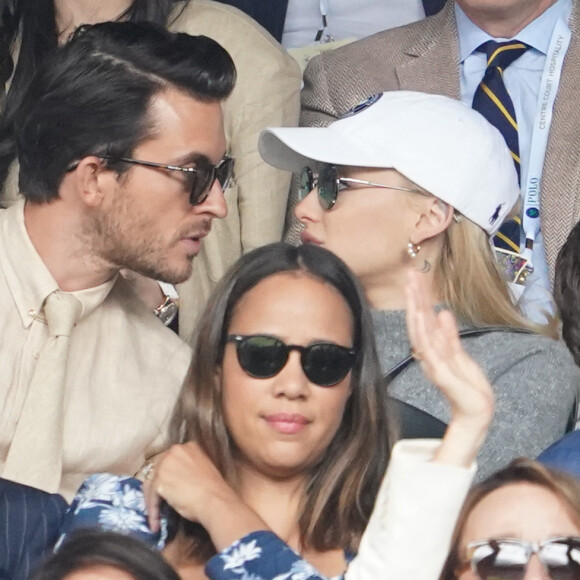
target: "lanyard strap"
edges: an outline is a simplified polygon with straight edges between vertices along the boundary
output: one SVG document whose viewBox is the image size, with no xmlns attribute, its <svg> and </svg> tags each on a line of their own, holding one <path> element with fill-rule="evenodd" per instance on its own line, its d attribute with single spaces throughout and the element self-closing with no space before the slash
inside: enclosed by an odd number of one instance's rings
<svg viewBox="0 0 580 580">
<path fill-rule="evenodd" d="M 327 33 L 328 23 L 328 10 L 329 12 L 328 0 L 320 0 L 319 2 L 321 18 L 322 18 L 322 26 L 317 32 L 315 38 L 315 42 L 323 42 L 321 43 L 329 42 L 334 40 L 331 35 Z"/>
<path fill-rule="evenodd" d="M 552 118 L 553 109 L 557 93 L 565 57 L 571 38 L 571 33 L 567 20 L 561 17 L 557 22 L 552 35 L 541 79 L 540 90 L 533 127 L 529 163 L 526 173 L 526 178 L 522 185 L 524 200 L 523 222 L 522 224 L 526 239 L 522 254 L 531 264 L 533 245 L 540 230 L 540 186 L 544 161 Z"/>
</svg>

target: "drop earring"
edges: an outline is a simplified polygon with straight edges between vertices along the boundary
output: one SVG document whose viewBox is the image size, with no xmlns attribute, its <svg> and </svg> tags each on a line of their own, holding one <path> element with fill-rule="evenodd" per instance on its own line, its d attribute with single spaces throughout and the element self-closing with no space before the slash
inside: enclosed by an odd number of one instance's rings
<svg viewBox="0 0 580 580">
<path fill-rule="evenodd" d="M 407 252 L 409 256 L 413 259 L 415 259 L 420 251 L 421 249 L 421 245 L 412 243 L 413 242 L 409 242 L 407 246 Z"/>
<path fill-rule="evenodd" d="M 417 256 L 421 249 L 421 244 L 415 244 L 410 241 L 407 246 L 407 252 L 409 256 L 412 260 L 416 260 Z M 423 265 L 421 268 L 417 268 L 417 272 L 418 271 L 422 273 L 426 273 L 430 271 L 431 267 L 430 262 L 426 259 L 423 260 Z"/>
</svg>

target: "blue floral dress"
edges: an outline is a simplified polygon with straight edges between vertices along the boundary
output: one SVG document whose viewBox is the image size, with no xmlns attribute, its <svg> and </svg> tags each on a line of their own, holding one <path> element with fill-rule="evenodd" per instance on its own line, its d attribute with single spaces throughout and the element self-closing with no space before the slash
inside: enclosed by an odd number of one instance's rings
<svg viewBox="0 0 580 580">
<path fill-rule="evenodd" d="M 167 519 L 162 517 L 159 532 L 153 533 L 148 525 L 146 508 L 141 482 L 135 478 L 103 474 L 95 474 L 86 479 L 70 506 L 64 519 L 61 536 L 57 544 L 57 548 L 71 533 L 80 528 L 93 527 L 129 534 L 160 550 L 165 546 L 167 535 Z M 340 580 L 344 576 L 337 576 L 331 579 L 323 576 L 290 547 L 271 531 L 258 531 L 241 538 L 209 560 L 204 571 L 210 580 Z"/>
</svg>

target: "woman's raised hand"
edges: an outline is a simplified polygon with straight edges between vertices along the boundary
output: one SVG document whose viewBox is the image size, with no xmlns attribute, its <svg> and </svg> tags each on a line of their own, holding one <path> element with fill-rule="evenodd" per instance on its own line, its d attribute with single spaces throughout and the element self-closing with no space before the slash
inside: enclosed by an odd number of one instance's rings
<svg viewBox="0 0 580 580">
<path fill-rule="evenodd" d="M 436 453 L 434 461 L 464 466 L 470 465 L 484 441 L 490 423 L 493 416 L 494 398 L 492 387 L 481 368 L 463 349 L 453 314 L 447 310 L 434 311 L 428 290 L 421 280 L 421 272 L 409 272 L 408 284 L 406 288 L 408 333 L 415 359 L 418 360 L 426 377 L 440 389 L 450 403 L 452 416 L 441 445 Z"/>
</svg>

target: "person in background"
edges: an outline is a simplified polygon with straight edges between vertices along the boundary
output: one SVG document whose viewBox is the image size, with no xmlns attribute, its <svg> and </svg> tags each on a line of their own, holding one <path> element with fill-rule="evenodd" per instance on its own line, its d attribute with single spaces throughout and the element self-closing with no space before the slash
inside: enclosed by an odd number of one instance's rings
<svg viewBox="0 0 580 580">
<path fill-rule="evenodd" d="M 0 580 L 29 580 L 32 573 L 58 539 L 61 523 L 68 505 L 61 496 L 9 481 L 0 478 L 0 538 Z"/>
<path fill-rule="evenodd" d="M 138 540 L 124 534 L 94 530 L 85 530 L 78 532 L 65 543 L 58 552 L 48 559 L 30 580 L 179 580 L 179 576 L 159 554 Z"/>
<path fill-rule="evenodd" d="M 554 285 L 554 295 L 562 325 L 562 336 L 571 353 L 577 365 L 580 365 L 580 222 L 578 222 L 572 230 L 557 256 Z"/>
<path fill-rule="evenodd" d="M 580 222 L 575 225 L 561 249 L 556 262 L 554 289 L 554 296 L 561 320 L 562 328 L 562 336 L 572 355 L 577 365 L 580 365 Z M 580 431 L 576 430 L 562 438 L 540 454 L 537 459 L 550 467 L 562 470 L 580 478 Z"/>
<path fill-rule="evenodd" d="M 349 3 L 339 0 L 313 0 L 299 2 L 292 0 L 275 0 L 265 3 L 254 0 L 219 0 L 245 12 L 263 26 L 280 42 L 287 48 L 295 48 L 319 42 L 328 42 L 327 35 L 337 40 L 350 37 L 361 38 L 380 31 L 412 22 L 439 12 L 446 0 L 397 0 L 386 3 L 370 0 L 365 0 L 354 3 Z M 323 33 L 317 40 L 318 30 L 326 28 Z M 323 18 L 326 18 L 327 26 L 324 26 Z"/>
<path fill-rule="evenodd" d="M 193 266 L 192 275 L 176 289 L 129 275 L 129 279 L 146 302 L 168 325 L 177 311 L 174 305 L 179 305 L 179 333 L 186 341 L 190 338 L 197 318 L 217 282 L 228 268 L 245 251 L 281 239 L 289 185 L 289 176 L 265 164 L 257 151 L 257 140 L 261 130 L 270 125 L 294 125 L 298 122 L 301 73 L 294 60 L 253 20 L 234 8 L 210 0 L 117 0 L 105 2 L 70 0 L 0 0 L 0 64 L 0 95 L 5 91 L 5 108 L 0 96 L 0 111 L 5 110 L 0 129 L 0 187 L 5 204 L 14 199 L 18 191 L 12 113 L 21 100 L 24 88 L 47 54 L 66 41 L 77 26 L 110 20 L 146 20 L 165 26 L 171 31 L 207 36 L 217 41 L 230 53 L 237 70 L 236 86 L 223 105 L 228 156 L 236 159 L 236 170 L 226 192 L 228 216 L 213 228 Z"/>
<path fill-rule="evenodd" d="M 359 278 L 373 309 L 376 338 L 383 372 L 391 378 L 389 392 L 410 416 L 404 427 L 424 424 L 429 414 L 445 424 L 451 411 L 443 397 L 426 381 L 412 358 L 405 323 L 405 284 L 408 271 L 418 270 L 426 282 L 435 308 L 449 308 L 459 320 L 464 347 L 484 369 L 494 388 L 497 399 L 496 411 L 489 435 L 478 458 L 480 479 L 522 455 L 535 456 L 574 426 L 580 373 L 563 344 L 539 333 L 547 331 L 528 322 L 514 304 L 489 242 L 520 197 L 514 162 L 500 133 L 479 114 L 459 101 L 446 97 L 408 91 L 393 91 L 374 96 L 326 128 L 273 128 L 261 134 L 260 149 L 265 159 L 276 166 L 301 174 L 304 197 L 296 208 L 296 216 L 303 225 L 302 241 L 328 248 L 344 260 Z"/>
<path fill-rule="evenodd" d="M 544 580 L 577 579 L 580 575 L 580 484 L 576 479 L 547 468 L 532 460 L 523 458 L 513 461 L 509 466 L 494 474 L 471 490 L 460 514 L 450 552 L 440 580 Z"/>
</svg>

